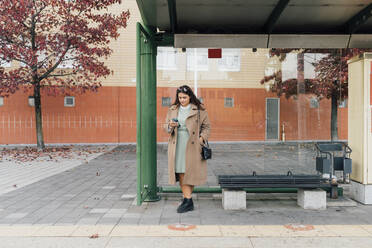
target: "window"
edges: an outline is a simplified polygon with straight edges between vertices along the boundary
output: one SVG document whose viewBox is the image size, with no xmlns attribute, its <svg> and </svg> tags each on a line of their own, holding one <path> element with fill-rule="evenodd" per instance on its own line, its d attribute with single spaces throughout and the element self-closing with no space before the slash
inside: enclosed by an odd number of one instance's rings
<svg viewBox="0 0 372 248">
<path fill-rule="evenodd" d="M 287 54 L 286 55 L 286 59 L 282 62 L 281 67 L 282 65 L 282 79 L 283 81 L 294 78 L 297 78 L 297 53 L 289 53 Z M 315 69 L 313 64 L 316 63 L 329 54 L 315 53 L 305 53 L 304 56 L 304 78 L 307 79 L 312 79 L 316 77 Z"/>
<path fill-rule="evenodd" d="M 206 48 L 194 48 L 192 49 L 188 49 L 186 50 L 187 56 L 187 70 L 190 71 L 194 71 L 195 69 L 195 52 L 196 54 L 197 66 L 196 67 L 197 71 L 208 71 L 208 49 Z"/>
<path fill-rule="evenodd" d="M 39 67 L 41 62 L 42 63 L 43 62 L 44 64 L 44 68 L 47 63 L 47 61 L 44 61 L 47 57 L 46 53 L 43 53 L 37 52 L 37 62 Z M 20 63 L 20 67 L 27 67 L 27 65 L 25 63 L 21 62 Z"/>
<path fill-rule="evenodd" d="M 28 99 L 28 105 L 31 106 L 35 106 L 35 100 L 33 96 L 29 96 Z"/>
<path fill-rule="evenodd" d="M 266 75 L 264 76 L 269 76 L 273 75 L 276 71 L 276 68 L 272 67 L 266 67 L 265 70 L 264 74 Z"/>
<path fill-rule="evenodd" d="M 9 57 L 7 58 L 5 56 L 1 56 L 3 57 L 0 57 L 0 67 L 7 68 L 7 67 L 11 67 L 11 62 L 9 59 L 8 61 Z M 11 50 L 11 46 L 8 44 L 4 46 L 5 52 L 6 54 L 7 50 Z"/>
<path fill-rule="evenodd" d="M 64 99 L 64 106 L 67 107 L 74 107 L 75 105 L 75 97 L 71 96 L 66 96 Z"/>
<path fill-rule="evenodd" d="M 171 106 L 171 97 L 162 97 L 162 105 L 163 107 L 167 107 Z"/>
<path fill-rule="evenodd" d="M 319 61 L 323 58 L 327 56 L 329 54 L 313 53 L 305 53 L 304 56 L 304 75 L 305 79 L 312 79 L 316 77 L 315 68 L 313 64 L 318 62 Z"/>
<path fill-rule="evenodd" d="M 7 60 L 0 59 L 0 67 L 5 67 L 3 68 L 11 67 L 11 62 L 9 61 L 5 61 Z"/>
<path fill-rule="evenodd" d="M 285 81 L 289 79 L 297 78 L 297 54 L 295 53 L 287 53 L 286 56 L 285 60 L 283 61 L 281 65 L 282 75 L 282 81 Z"/>
<path fill-rule="evenodd" d="M 4 97 L 0 97 L 0 106 L 3 106 L 4 104 Z"/>
<path fill-rule="evenodd" d="M 310 100 L 310 108 L 319 108 L 319 101 L 316 97 L 312 97 Z"/>
<path fill-rule="evenodd" d="M 234 107 L 234 98 L 225 98 L 224 101 L 224 106 L 227 107 Z"/>
<path fill-rule="evenodd" d="M 157 54 L 157 70 L 177 70 L 177 49 L 170 47 L 158 47 Z"/>
<path fill-rule="evenodd" d="M 223 49 L 222 52 L 222 58 L 218 60 L 218 70 L 223 71 L 240 71 L 240 49 Z"/>
<path fill-rule="evenodd" d="M 347 106 L 347 99 L 343 99 L 345 100 L 339 101 L 339 108 L 346 108 Z"/>
<path fill-rule="evenodd" d="M 70 50 L 66 53 L 64 59 L 63 57 L 63 61 L 59 64 L 57 68 L 62 69 L 70 69 L 74 67 L 76 63 L 76 54 Z"/>
</svg>

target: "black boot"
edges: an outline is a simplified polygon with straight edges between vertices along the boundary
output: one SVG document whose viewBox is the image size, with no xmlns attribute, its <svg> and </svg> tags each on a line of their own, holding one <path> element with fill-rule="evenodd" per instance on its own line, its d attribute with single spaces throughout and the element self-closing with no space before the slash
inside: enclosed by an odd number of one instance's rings
<svg viewBox="0 0 372 248">
<path fill-rule="evenodd" d="M 178 213 L 179 210 L 183 208 L 186 202 L 186 199 L 188 198 L 183 198 L 183 199 L 182 203 L 178 206 L 177 211 Z"/>
<path fill-rule="evenodd" d="M 192 198 L 188 199 L 189 198 L 184 198 L 183 202 L 182 203 L 177 209 L 177 213 L 183 213 L 194 210 L 194 207 Z"/>
</svg>

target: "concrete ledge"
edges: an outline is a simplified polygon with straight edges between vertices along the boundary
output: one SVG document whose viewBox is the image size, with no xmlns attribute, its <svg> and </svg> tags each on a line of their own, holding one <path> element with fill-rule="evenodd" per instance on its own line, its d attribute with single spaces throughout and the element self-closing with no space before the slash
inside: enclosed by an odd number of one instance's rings
<svg viewBox="0 0 372 248">
<path fill-rule="evenodd" d="M 350 187 L 351 195 L 352 199 L 353 199 L 363 204 L 372 204 L 372 185 L 368 184 L 362 184 L 358 182 L 354 181 L 351 180 L 351 189 Z"/>
<path fill-rule="evenodd" d="M 222 201 L 223 209 L 228 210 L 239 210 L 246 209 L 246 192 L 241 190 L 233 190 L 223 189 L 222 192 Z"/>
<path fill-rule="evenodd" d="M 297 204 L 303 208 L 305 209 L 318 210 L 325 210 L 326 208 L 326 193 L 324 190 L 320 189 L 298 189 L 297 198 Z"/>
</svg>

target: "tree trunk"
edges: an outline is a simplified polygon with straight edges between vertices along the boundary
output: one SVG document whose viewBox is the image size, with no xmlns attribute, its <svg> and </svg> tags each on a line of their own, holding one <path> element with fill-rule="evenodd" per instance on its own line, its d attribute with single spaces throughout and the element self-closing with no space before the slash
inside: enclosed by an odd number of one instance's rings
<svg viewBox="0 0 372 248">
<path fill-rule="evenodd" d="M 298 140 L 303 141 L 307 138 L 307 120 L 306 122 L 307 114 L 307 99 L 305 95 L 305 91 L 304 70 L 304 52 L 303 54 L 302 52 L 297 54 L 297 104 L 298 134 Z"/>
<path fill-rule="evenodd" d="M 305 53 L 301 52 L 297 54 L 297 93 L 298 95 L 306 93 L 305 88 L 304 69 L 304 54 Z"/>
<path fill-rule="evenodd" d="M 336 94 L 332 94 L 331 101 L 331 141 L 337 141 L 338 139 L 338 111 L 337 96 Z"/>
<path fill-rule="evenodd" d="M 36 83 L 35 85 L 34 83 L 34 100 L 36 127 L 37 147 L 40 150 L 44 149 L 45 147 L 43 136 L 42 121 L 41 101 L 40 90 L 40 83 Z"/>
</svg>

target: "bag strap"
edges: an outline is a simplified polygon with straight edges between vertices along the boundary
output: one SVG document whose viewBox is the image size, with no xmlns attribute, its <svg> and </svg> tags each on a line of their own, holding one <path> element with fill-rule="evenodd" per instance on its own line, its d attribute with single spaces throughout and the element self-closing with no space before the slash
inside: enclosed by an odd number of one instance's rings
<svg viewBox="0 0 372 248">
<path fill-rule="evenodd" d="M 198 106 L 198 122 L 199 136 L 199 138 L 201 133 L 200 122 L 200 110 Z"/>
<path fill-rule="evenodd" d="M 199 132 L 199 136 L 200 138 L 201 130 L 200 115 L 200 110 L 198 107 L 198 124 Z M 208 148 L 209 146 L 207 139 L 205 142 L 203 138 L 204 143 L 208 144 L 207 145 Z"/>
</svg>

